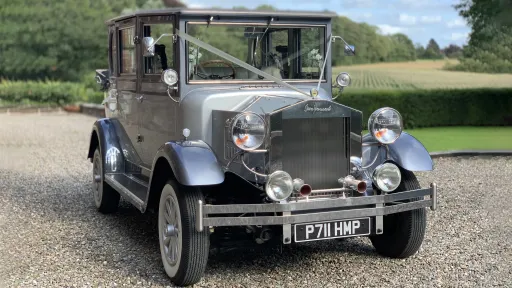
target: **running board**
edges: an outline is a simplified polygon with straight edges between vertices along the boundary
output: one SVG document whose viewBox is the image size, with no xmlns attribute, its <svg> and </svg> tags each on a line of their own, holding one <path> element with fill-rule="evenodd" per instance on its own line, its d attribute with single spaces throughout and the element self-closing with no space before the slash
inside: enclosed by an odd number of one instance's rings
<svg viewBox="0 0 512 288">
<path fill-rule="evenodd" d="M 143 213 L 145 209 L 145 201 L 148 191 L 148 183 L 137 177 L 131 175 L 125 174 L 114 174 L 107 173 L 105 176 L 105 182 L 118 192 L 122 196 Z"/>
</svg>

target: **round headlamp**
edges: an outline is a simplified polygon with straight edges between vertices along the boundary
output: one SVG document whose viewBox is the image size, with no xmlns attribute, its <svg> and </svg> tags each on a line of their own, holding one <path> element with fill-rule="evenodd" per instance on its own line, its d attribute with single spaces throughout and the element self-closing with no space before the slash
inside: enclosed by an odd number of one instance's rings
<svg viewBox="0 0 512 288">
<path fill-rule="evenodd" d="M 401 180 L 401 173 L 399 168 L 395 165 L 391 163 L 385 163 L 376 167 L 373 173 L 372 178 L 373 182 L 381 191 L 385 192 L 389 192 L 393 191 L 399 187 Z"/>
<path fill-rule="evenodd" d="M 343 72 L 339 74 L 336 79 L 336 83 L 341 87 L 346 87 L 350 85 L 351 83 L 351 78 L 349 74 L 345 72 Z"/>
<path fill-rule="evenodd" d="M 174 85 L 178 82 L 178 75 L 176 71 L 172 69 L 168 69 L 162 72 L 161 79 L 162 81 L 169 86 L 173 86 Z"/>
<path fill-rule="evenodd" d="M 266 193 L 270 199 L 276 201 L 280 201 L 284 200 L 290 196 L 293 191 L 293 181 L 290 175 L 283 171 L 278 170 L 272 173 L 268 178 L 265 188 Z"/>
<path fill-rule="evenodd" d="M 403 124 L 401 115 L 395 109 L 386 107 L 377 110 L 370 115 L 368 122 L 368 129 L 371 135 L 378 141 L 383 144 L 390 144 L 394 142 L 398 139 L 402 132 L 403 128 Z"/>
<path fill-rule="evenodd" d="M 263 118 L 259 115 L 255 113 L 251 112 L 246 112 L 237 115 L 233 120 L 231 128 L 232 140 L 235 145 L 240 149 L 248 151 L 256 149 L 262 145 L 264 141 L 265 137 L 265 122 Z"/>
</svg>

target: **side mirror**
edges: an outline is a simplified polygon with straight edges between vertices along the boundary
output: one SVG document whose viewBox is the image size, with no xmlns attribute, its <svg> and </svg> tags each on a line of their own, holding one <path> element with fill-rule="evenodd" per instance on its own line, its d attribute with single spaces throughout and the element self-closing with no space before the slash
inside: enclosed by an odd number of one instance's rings
<svg viewBox="0 0 512 288">
<path fill-rule="evenodd" d="M 355 56 L 355 46 L 353 45 L 345 45 L 345 50 L 344 52 L 345 56 Z"/>
<path fill-rule="evenodd" d="M 98 69 L 97 68 L 95 77 L 96 83 L 100 86 L 100 90 L 102 91 L 106 91 L 108 89 L 110 82 L 109 84 L 109 79 L 110 75 L 109 70 L 103 69 Z"/>
<path fill-rule="evenodd" d="M 153 38 L 151 37 L 144 37 L 142 41 L 143 47 L 143 56 L 146 57 L 153 57 L 155 54 L 155 45 L 154 47 L 155 42 Z"/>
</svg>

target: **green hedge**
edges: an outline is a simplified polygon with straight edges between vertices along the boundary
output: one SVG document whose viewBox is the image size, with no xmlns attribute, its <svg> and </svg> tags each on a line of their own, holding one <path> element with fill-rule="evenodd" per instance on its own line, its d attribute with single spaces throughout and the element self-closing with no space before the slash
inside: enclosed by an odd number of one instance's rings
<svg viewBox="0 0 512 288">
<path fill-rule="evenodd" d="M 381 107 L 392 107 L 399 111 L 403 117 L 405 128 L 411 128 L 445 126 L 491 126 L 512 125 L 512 89 L 456 89 L 422 90 L 394 90 L 376 91 L 352 90 L 348 88 L 335 100 L 340 103 L 359 110 L 363 112 L 363 124 L 366 129 L 368 118 L 372 112 Z"/>
<path fill-rule="evenodd" d="M 100 103 L 103 98 L 103 93 L 87 86 L 81 83 L 50 81 L 0 81 L 0 102 L 4 102 L 12 104 L 35 103 L 41 103 L 56 104 L 60 105 L 77 102 L 85 102 Z"/>
</svg>

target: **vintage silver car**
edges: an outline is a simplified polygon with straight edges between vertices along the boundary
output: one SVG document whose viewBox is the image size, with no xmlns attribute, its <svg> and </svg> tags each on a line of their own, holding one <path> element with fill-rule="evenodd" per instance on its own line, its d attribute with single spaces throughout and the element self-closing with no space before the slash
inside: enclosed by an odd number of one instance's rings
<svg viewBox="0 0 512 288">
<path fill-rule="evenodd" d="M 176 285 L 189 285 L 199 281 L 206 267 L 210 245 L 225 245 L 229 239 L 285 244 L 345 237 L 368 236 L 378 253 L 388 257 L 403 258 L 416 254 L 422 243 L 426 227 L 426 207 L 436 209 L 436 184 L 422 189 L 413 172 L 433 170 L 433 162 L 423 145 L 404 131 L 401 115 L 394 108 L 384 107 L 374 112 L 368 119 L 369 134 L 362 136 L 363 116 L 360 111 L 343 105 L 343 95 L 334 102 L 333 89 L 341 90 L 350 84 L 350 76 L 343 72 L 332 79 L 331 53 L 342 48 L 347 56 L 355 56 L 355 49 L 339 36 L 331 36 L 331 19 L 337 15 L 326 13 L 239 11 L 171 9 L 154 11 L 143 11 L 109 20 L 109 70 L 97 70 L 97 81 L 105 91 L 105 118 L 97 120 L 93 127 L 88 155 L 93 165 L 93 195 L 98 210 L 103 213 L 115 212 L 121 195 L 143 213 L 151 211 L 158 215 L 158 231 L 161 255 L 165 271 Z"/>
</svg>

